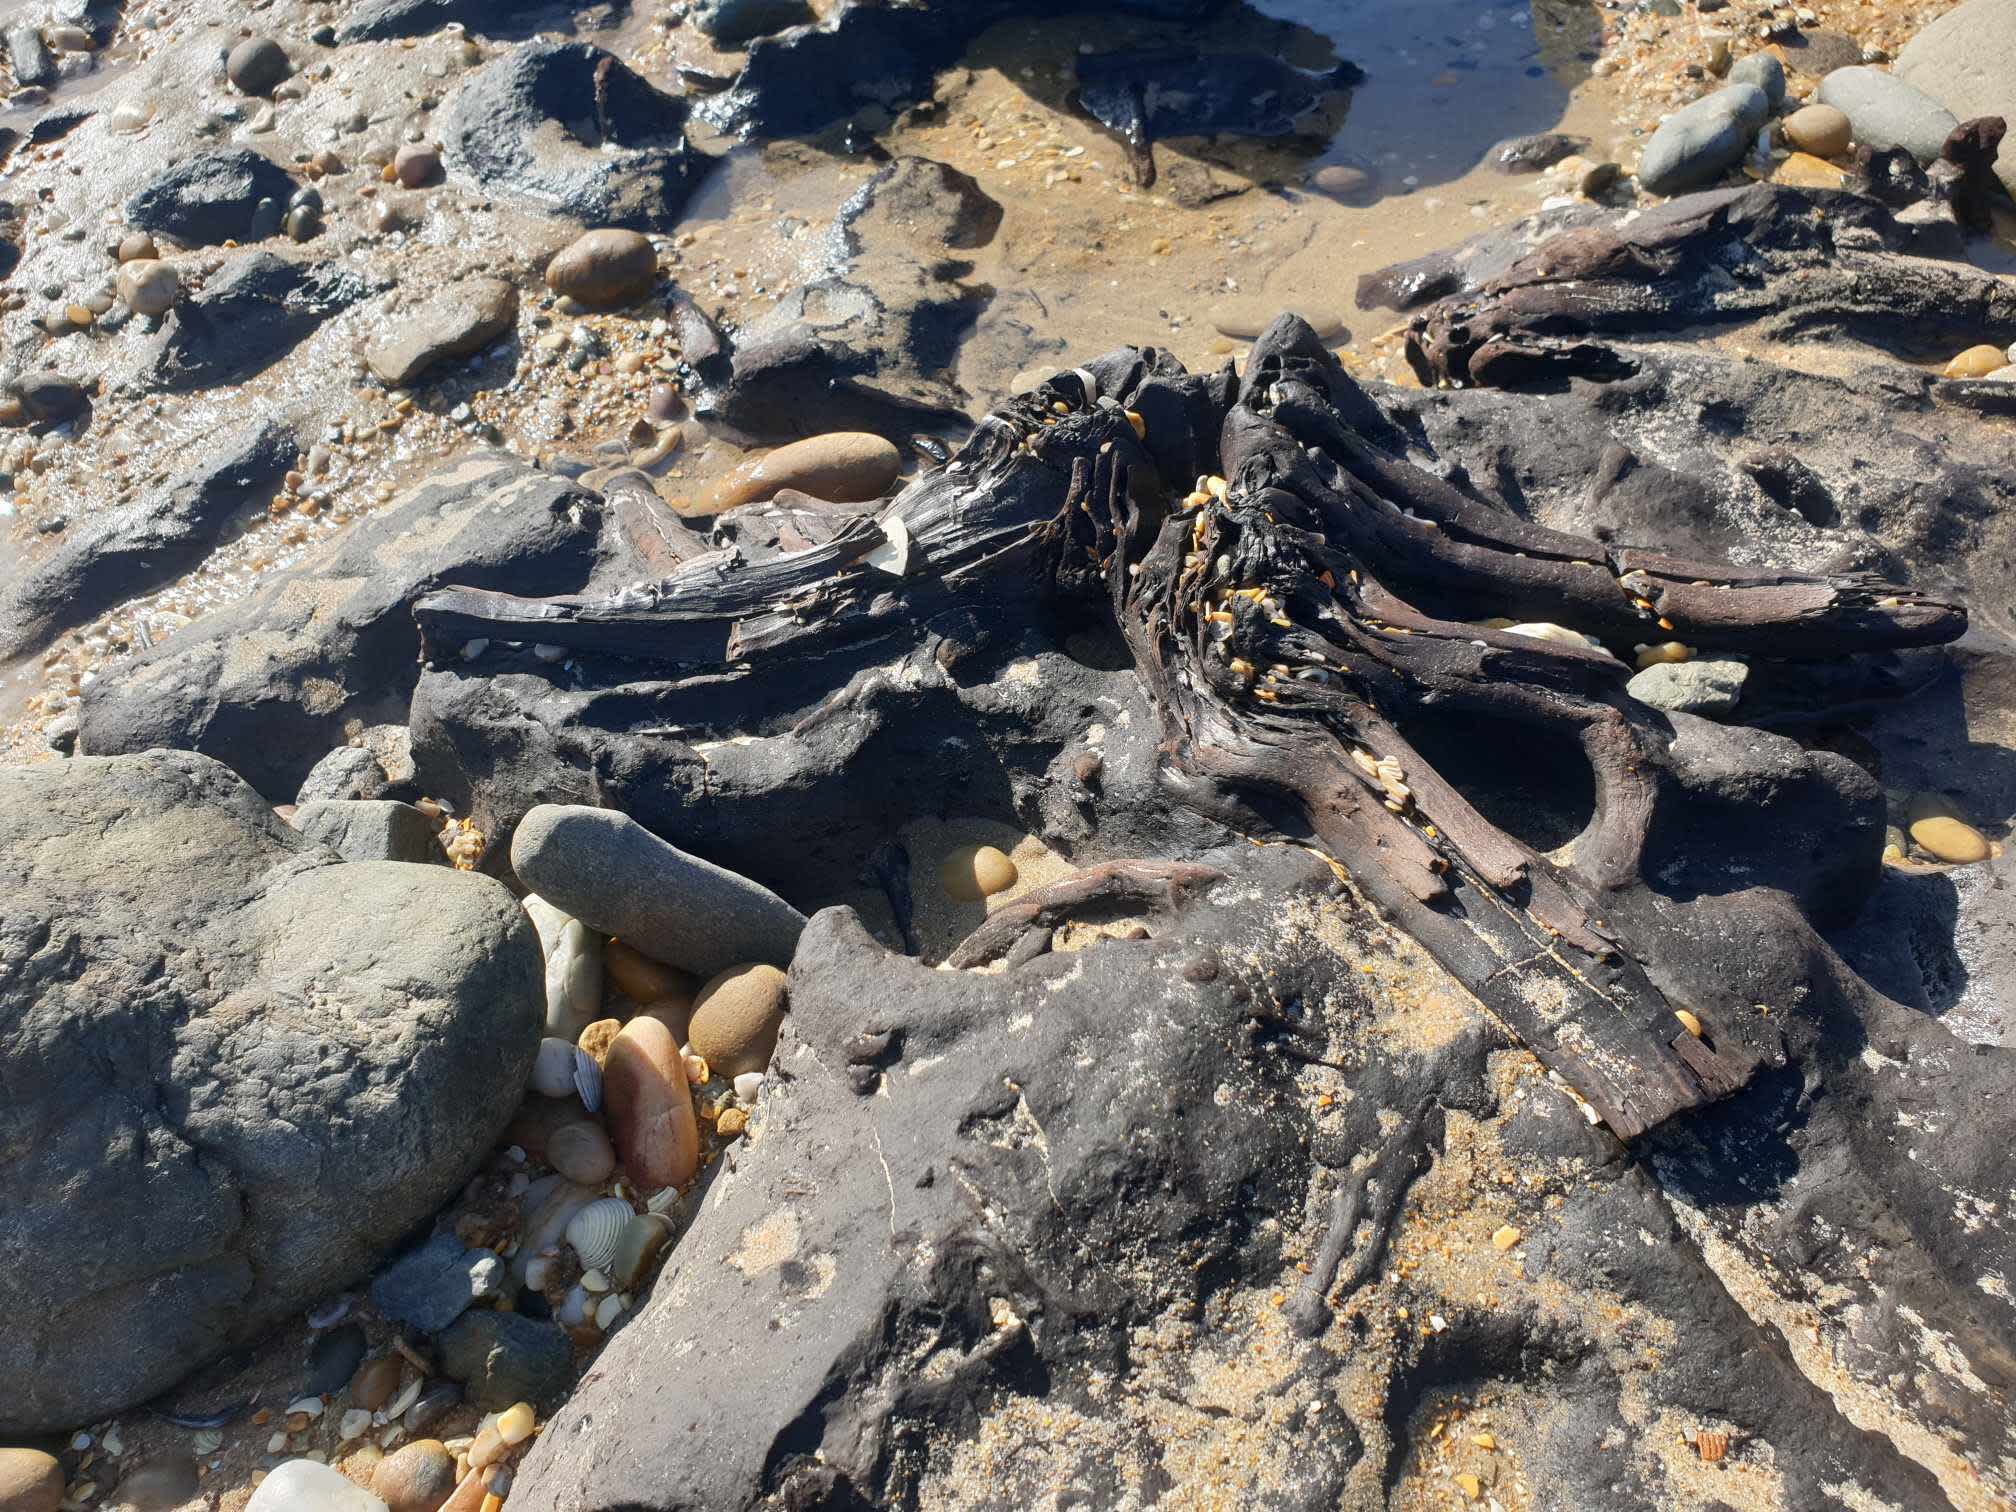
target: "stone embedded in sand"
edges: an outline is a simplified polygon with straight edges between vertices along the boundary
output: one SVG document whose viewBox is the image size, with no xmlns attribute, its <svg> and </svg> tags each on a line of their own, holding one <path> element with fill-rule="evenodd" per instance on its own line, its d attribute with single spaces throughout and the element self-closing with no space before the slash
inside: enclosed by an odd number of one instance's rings
<svg viewBox="0 0 2016 1512">
<path fill-rule="evenodd" d="M 680 1185 L 691 1178 L 697 1168 L 699 1152 L 697 1123 L 682 1056 L 669 1028 L 658 1020 L 644 1015 L 625 1026 L 610 1048 L 605 1069 L 605 1092 L 610 1128 L 627 1176 L 635 1186 L 646 1189 Z"/>
<path fill-rule="evenodd" d="M 1811 104 L 1794 111 L 1784 119 L 1780 129 L 1786 140 L 1802 151 L 1825 158 L 1838 156 L 1847 151 L 1852 139 L 1852 127 L 1845 113 L 1829 104 Z"/>
<path fill-rule="evenodd" d="M 2006 365 L 2008 360 L 2002 349 L 1990 344 L 1978 344 L 1959 353 L 1945 367 L 1942 376 L 1949 379 L 1975 378 L 1984 377 Z"/>
<path fill-rule="evenodd" d="M 613 1173 L 616 1157 L 611 1143 L 599 1125 L 587 1120 L 565 1124 L 548 1135 L 546 1147 L 546 1161 L 557 1172 L 571 1181 L 588 1185 L 599 1185 Z"/>
<path fill-rule="evenodd" d="M 1802 188 L 1839 189 L 1844 187 L 1847 181 L 1847 174 L 1845 170 L 1826 160 L 1806 152 L 1792 152 L 1780 163 L 1772 174 L 1772 182 Z"/>
<path fill-rule="evenodd" d="M 1947 815 L 1931 815 L 1916 819 L 1909 827 L 1910 838 L 1922 849 L 1937 859 L 1949 863 L 1964 864 L 1989 859 L 1993 848 L 1986 838 L 1965 822 Z"/>
<path fill-rule="evenodd" d="M 379 1463 L 373 1471 L 370 1490 L 384 1501 L 391 1512 L 437 1512 L 456 1487 L 456 1463 L 440 1441 L 429 1439 L 405 1445 Z"/>
<path fill-rule="evenodd" d="M 135 315 L 152 316 L 163 314 L 172 307 L 180 291 L 179 274 L 173 265 L 148 257 L 123 262 L 115 285 L 119 297 Z"/>
<path fill-rule="evenodd" d="M 554 293 L 593 306 L 619 305 L 636 299 L 649 292 L 657 277 L 657 255 L 649 239 L 637 231 L 605 228 L 588 231 L 552 258 L 545 271 L 545 282 Z"/>
<path fill-rule="evenodd" d="M 880 498 L 901 470 L 901 457 L 895 446 L 880 436 L 864 432 L 833 432 L 792 443 L 738 465 L 711 485 L 697 506 L 701 513 L 717 513 L 745 504 L 765 501 L 788 488 L 831 503 L 863 502 Z"/>
<path fill-rule="evenodd" d="M 947 894 L 958 901 L 974 902 L 1003 891 L 1015 884 L 1018 874 L 1015 864 L 1006 853 L 991 845 L 961 846 L 946 856 L 940 867 L 941 882 Z"/>
<path fill-rule="evenodd" d="M 198 1466 L 192 1456 L 180 1450 L 171 1450 L 150 1457 L 145 1463 L 132 1468 L 120 1481 L 113 1498 L 113 1505 L 123 1504 L 137 1512 L 164 1512 L 181 1506 L 196 1496 L 199 1488 Z"/>
<path fill-rule="evenodd" d="M 391 165 L 394 177 L 401 186 L 408 188 L 418 188 L 433 182 L 441 173 L 440 150 L 430 143 L 405 143 L 398 148 Z"/>
<path fill-rule="evenodd" d="M 384 1500 L 354 1483 L 331 1466 L 311 1460 L 297 1459 L 284 1462 L 267 1476 L 246 1504 L 245 1512 L 390 1512 Z"/>
<path fill-rule="evenodd" d="M 694 1002 L 688 1037 L 693 1050 L 707 1061 L 710 1071 L 731 1078 L 766 1069 L 773 1051 L 787 1006 L 787 977 L 774 966 L 758 964 L 728 968 L 704 984 Z"/>
<path fill-rule="evenodd" d="M 253 37 L 240 42 L 228 55 L 226 73 L 232 85 L 242 92 L 251 95 L 268 95 L 291 73 L 291 65 L 285 50 L 271 38 Z"/>
<path fill-rule="evenodd" d="M 758 961 L 787 966 L 805 917 L 759 884 L 675 848 L 620 812 L 573 805 L 539 805 L 527 814 L 514 835 L 510 857 L 518 877 L 546 900 L 596 930 L 619 937 L 654 958 L 704 977 L 738 963 Z"/>
<path fill-rule="evenodd" d="M 7 1512 L 54 1512 L 63 1499 L 66 1485 L 60 1461 L 43 1452 L 25 1448 L 0 1448 L 0 1508 Z"/>
</svg>

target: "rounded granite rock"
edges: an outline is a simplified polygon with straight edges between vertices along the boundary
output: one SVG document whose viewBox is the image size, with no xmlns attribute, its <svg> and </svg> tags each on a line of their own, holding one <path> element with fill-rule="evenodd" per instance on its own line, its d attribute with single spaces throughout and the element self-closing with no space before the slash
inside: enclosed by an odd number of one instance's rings
<svg viewBox="0 0 2016 1512">
<path fill-rule="evenodd" d="M 636 231 L 609 228 L 588 231 L 553 257 L 545 270 L 545 283 L 554 293 L 591 306 L 604 307 L 629 303 L 649 292 L 657 277 L 657 255 L 649 239 Z"/>
<path fill-rule="evenodd" d="M 64 1498 L 66 1482 L 60 1462 L 47 1453 L 27 1448 L 0 1448 L 0 1512 L 54 1512 Z"/>
</svg>

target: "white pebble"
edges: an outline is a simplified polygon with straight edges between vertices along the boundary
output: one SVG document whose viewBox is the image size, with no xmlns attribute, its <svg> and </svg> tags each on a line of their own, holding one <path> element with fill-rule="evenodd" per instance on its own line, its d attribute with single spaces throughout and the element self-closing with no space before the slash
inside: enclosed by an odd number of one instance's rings
<svg viewBox="0 0 2016 1512">
<path fill-rule="evenodd" d="M 738 1103 L 751 1104 L 756 1101 L 764 1081 L 763 1072 L 746 1072 L 734 1077 L 733 1086 Z"/>
<path fill-rule="evenodd" d="M 622 1297 L 613 1294 L 603 1298 L 595 1313 L 595 1321 L 598 1328 L 606 1331 L 625 1310 Z"/>
<path fill-rule="evenodd" d="M 372 1425 L 372 1414 L 368 1409 L 354 1408 L 345 1412 L 339 1422 L 339 1432 L 340 1440 L 346 1442 L 357 1438 L 364 1434 Z"/>
</svg>

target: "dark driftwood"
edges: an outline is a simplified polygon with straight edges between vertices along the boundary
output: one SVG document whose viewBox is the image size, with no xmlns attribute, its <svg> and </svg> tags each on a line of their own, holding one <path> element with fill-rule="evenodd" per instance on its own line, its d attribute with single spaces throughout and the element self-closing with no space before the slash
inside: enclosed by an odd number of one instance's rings
<svg viewBox="0 0 2016 1512">
<path fill-rule="evenodd" d="M 991 416 L 952 462 L 814 549 L 754 563 L 731 552 L 689 563 L 665 580 L 612 596 L 529 601 L 458 587 L 429 596 L 416 609 L 430 649 L 481 636 L 548 643 L 775 686 L 780 718 L 844 682 L 829 674 L 869 653 L 908 651 L 935 627 L 972 616 L 1025 616 L 1062 597 L 1099 609 L 1119 628 L 1162 721 L 1166 784 L 1174 800 L 1251 829 L 1256 798 L 1293 811 L 1340 868 L 1624 1137 L 1743 1084 L 1753 1057 L 1706 1006 L 1669 1003 L 1611 926 L 1612 903 L 1643 893 L 1639 867 L 1672 731 L 1622 692 L 1630 667 L 1605 651 L 1478 627 L 1479 617 L 1567 623 L 1621 651 L 1655 640 L 1807 658 L 1952 640 L 1965 626 L 1957 607 L 1868 578 L 1763 572 L 1583 541 L 1490 509 L 1386 448 L 1387 422 L 1301 321 L 1284 316 L 1254 347 L 1245 376 L 1192 376 L 1156 352 L 1121 351 L 1056 379 Z M 1419 703 L 1572 733 L 1597 775 L 1596 816 L 1563 863 L 1540 855 L 1485 820 L 1403 737 L 1403 715 Z M 1675 1013 L 1684 1006 L 1702 1026 L 1698 1038 Z"/>
<path fill-rule="evenodd" d="M 946 957 L 946 964 L 962 970 L 1006 957 L 1030 930 L 1049 931 L 1068 921 L 1178 911 L 1190 896 L 1223 877 L 1222 871 L 1194 864 L 1120 861 L 1087 868 L 997 909 Z"/>
</svg>

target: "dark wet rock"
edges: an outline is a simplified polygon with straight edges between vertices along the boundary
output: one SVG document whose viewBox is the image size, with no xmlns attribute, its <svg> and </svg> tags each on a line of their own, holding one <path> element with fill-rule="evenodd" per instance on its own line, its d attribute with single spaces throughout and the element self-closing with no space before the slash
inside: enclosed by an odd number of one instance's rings
<svg viewBox="0 0 2016 1512">
<path fill-rule="evenodd" d="M 7 28 L 5 35 L 7 50 L 17 85 L 32 86 L 53 84 L 58 76 L 54 61 L 37 28 L 27 24 L 18 24 Z"/>
<path fill-rule="evenodd" d="M 161 1393 L 188 1373 L 359 1278 L 389 1246 L 459 1190 L 503 1128 L 529 1075 L 543 1009 L 542 967 L 530 922 L 503 886 L 443 867 L 333 863 L 223 766 L 190 752 L 144 754 L 0 771 L 0 878 L 9 901 L 0 928 L 10 969 L 0 984 L 0 1075 L 10 1090 L 0 1247 L 10 1253 L 67 1256 L 65 1265 L 11 1265 L 0 1271 L 0 1298 L 14 1322 L 0 1342 L 0 1430 L 12 1434 L 91 1422 Z"/>
<path fill-rule="evenodd" d="M 9 385 L 30 421 L 40 424 L 60 424 L 82 414 L 90 403 L 90 393 L 84 382 L 68 375 L 50 372 L 26 374 Z"/>
<path fill-rule="evenodd" d="M 345 1388 L 364 1358 L 367 1347 L 366 1333 L 360 1323 L 350 1322 L 314 1336 L 309 1345 L 303 1389 L 311 1395 L 332 1394 Z"/>
<path fill-rule="evenodd" d="M 959 416 L 967 399 L 952 377 L 958 355 L 988 304 L 992 291 L 963 281 L 965 267 L 944 254 L 986 244 L 1000 223 L 1002 210 L 970 176 L 930 159 L 902 158 L 885 167 L 842 206 L 825 250 L 826 271 L 793 290 L 734 337 L 728 377 L 709 386 L 695 409 L 752 436 L 792 440 L 804 433 L 808 415 L 818 415 L 820 430 L 855 429 L 898 435 Z"/>
<path fill-rule="evenodd" d="M 391 330 L 386 339 L 370 347 L 364 355 L 373 373 L 389 387 L 405 387 L 415 382 L 445 360 L 472 355 L 514 327 L 519 306 L 516 286 L 499 278 L 477 277 L 461 280 L 435 292 L 416 307 L 390 317 Z"/>
<path fill-rule="evenodd" d="M 498 1259 L 490 1250 L 469 1248 L 451 1233 L 438 1233 L 390 1263 L 371 1284 L 372 1304 L 389 1320 L 435 1334 L 454 1322 L 488 1290 L 488 1280 Z"/>
<path fill-rule="evenodd" d="M 378 286 L 362 272 L 329 263 L 311 263 L 259 249 L 239 254 L 206 282 L 200 293 L 177 302 L 141 359 L 148 384 L 173 393 L 243 381 L 281 359 L 330 317 L 369 295 Z"/>
<path fill-rule="evenodd" d="M 1505 227 L 1494 229 L 1450 248 L 1442 249 L 1360 276 L 1354 300 L 1359 309 L 1389 308 L 1398 311 L 1412 310 L 1453 294 L 1471 292 L 1511 268 L 1541 243 L 1561 231 L 1598 221 L 1604 213 L 1597 205 L 1577 205 L 1541 212 Z"/>
<path fill-rule="evenodd" d="M 312 766 L 345 738 L 349 720 L 403 722 L 420 646 L 409 605 L 438 582 L 460 581 L 519 591 L 564 592 L 583 586 L 611 543 L 603 538 L 604 509 L 596 496 L 509 458 L 471 457 L 443 470 L 238 603 L 218 609 L 89 687 L 80 736 L 85 750 L 100 754 L 162 746 L 200 750 L 226 761 L 278 803 L 292 800 Z"/>
<path fill-rule="evenodd" d="M 1836 70 L 1823 79 L 1815 99 L 1838 108 L 1851 119 L 1857 144 L 1877 149 L 1903 147 L 1921 163 L 1936 161 L 1947 138 L 1959 122 L 1943 105 L 1896 75 L 1879 68 L 1860 66 Z"/>
<path fill-rule="evenodd" d="M 1143 184 L 1154 182 L 1153 142 L 1169 137 L 1215 135 L 1277 138 L 1294 136 L 1327 137 L 1323 113 L 1364 80 L 1363 71 L 1346 62 L 1323 74 L 1311 74 L 1270 57 L 1177 49 L 1081 54 L 1076 64 L 1081 107 L 1129 146 Z"/>
<path fill-rule="evenodd" d="M 1926 24 L 1898 55 L 1895 74 L 1906 83 L 1936 101 L 1960 121 L 1996 116 L 2016 125 L 2016 0 L 1969 0 Z M 2016 152 L 2005 152 L 1998 164 L 1999 177 L 2012 194 L 2016 194 Z"/>
<path fill-rule="evenodd" d="M 162 171 L 129 198 L 124 211 L 132 228 L 169 237 L 188 245 L 213 245 L 229 240 L 256 241 L 255 215 L 264 199 L 283 205 L 296 186 L 284 169 L 253 150 L 229 147 L 196 153 Z"/>
<path fill-rule="evenodd" d="M 1959 225 L 1969 233 L 1986 234 L 1993 230 L 1995 209 L 2004 197 L 1995 175 L 2008 124 L 2002 116 L 1988 116 L 1963 122 L 1950 133 L 1941 149 L 1940 160 L 1929 168 L 1927 177 L 1938 198 L 1947 205 Z"/>
<path fill-rule="evenodd" d="M 486 192 L 509 196 L 592 224 L 640 230 L 666 230 L 676 223 L 692 181 L 705 161 L 685 141 L 685 103 L 656 89 L 612 55 L 584 43 L 529 42 L 483 66 L 454 92 L 438 118 L 448 174 Z"/>
<path fill-rule="evenodd" d="M 1766 95 L 1755 83 L 1733 83 L 1673 113 L 1660 124 L 1644 149 L 1636 172 L 1641 185 L 1655 194 L 1675 194 L 1711 183 L 1740 161 L 1771 110 Z"/>
<path fill-rule="evenodd" d="M 203 460 L 133 502 L 92 517 L 69 530 L 59 548 L 17 576 L 0 599 L 0 654 L 19 654 L 189 570 L 217 545 L 233 522 L 264 503 L 299 454 L 295 434 L 282 420 L 264 419 L 242 424 L 205 445 Z"/>
<path fill-rule="evenodd" d="M 716 42 L 728 46 L 739 46 L 761 36 L 816 21 L 817 17 L 806 0 L 701 0 L 690 12 L 691 24 Z"/>
<path fill-rule="evenodd" d="M 1541 171 L 1571 155 L 1586 150 L 1589 145 L 1588 139 L 1566 134 L 1549 132 L 1511 138 L 1494 146 L 1487 156 L 1491 166 L 1504 173 L 1532 173 Z"/>
<path fill-rule="evenodd" d="M 389 800 L 321 800 L 299 806 L 289 822 L 297 831 L 331 848 L 346 861 L 382 860 L 421 863 L 439 860 L 442 854 L 435 838 L 435 828 L 426 815 L 407 803 Z"/>
<path fill-rule="evenodd" d="M 500 1312 L 468 1312 L 451 1324 L 438 1340 L 442 1370 L 465 1386 L 469 1400 L 480 1408 L 497 1410 L 527 1400 L 543 1413 L 571 1388 L 574 1380 L 573 1353 L 566 1334 L 557 1323 Z"/>
</svg>

